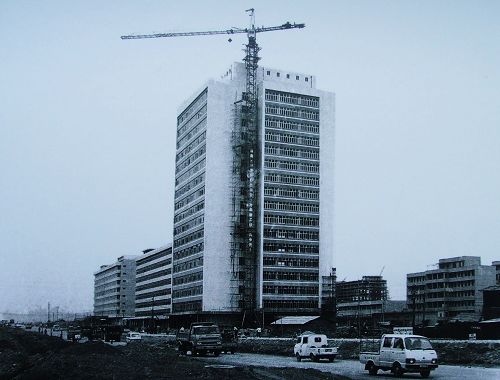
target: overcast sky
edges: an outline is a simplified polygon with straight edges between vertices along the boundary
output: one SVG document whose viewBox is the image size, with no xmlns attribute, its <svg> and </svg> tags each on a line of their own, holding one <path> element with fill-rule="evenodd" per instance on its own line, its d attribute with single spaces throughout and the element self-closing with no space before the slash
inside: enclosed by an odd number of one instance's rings
<svg viewBox="0 0 500 380">
<path fill-rule="evenodd" d="M 405 273 L 425 270 L 440 258 L 464 255 L 479 255 L 485 265 L 500 259 L 500 7 L 499 1 L 174 1 L 47 1 L 1 0 L 0 9 L 0 310 L 23 311 L 48 302 L 72 310 L 91 310 L 93 302 L 93 271 L 122 255 L 137 255 L 144 249 L 163 245 L 172 239 L 176 113 L 178 105 L 211 77 L 219 77 L 233 61 L 241 60 L 245 35 L 233 36 L 230 44 L 225 36 L 121 41 L 122 34 L 223 29 L 248 26 L 245 8 L 256 7 L 256 24 L 274 27 L 288 21 L 306 23 L 306 29 L 259 34 L 261 65 L 316 75 L 318 88 L 336 93 L 335 256 L 339 279 L 352 280 L 384 271 L 392 299 L 405 299 Z"/>
</svg>

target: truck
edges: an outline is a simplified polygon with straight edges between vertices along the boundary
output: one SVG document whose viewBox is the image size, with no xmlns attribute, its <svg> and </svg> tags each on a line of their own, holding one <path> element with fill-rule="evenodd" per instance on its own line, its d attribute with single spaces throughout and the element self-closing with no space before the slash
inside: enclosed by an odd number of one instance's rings
<svg viewBox="0 0 500 380">
<path fill-rule="evenodd" d="M 186 355 L 189 350 L 192 355 L 205 355 L 208 353 L 212 353 L 218 357 L 222 349 L 222 337 L 218 327 L 216 324 L 209 322 L 197 322 L 191 324 L 189 330 L 185 331 L 181 328 L 177 335 L 176 339 L 178 344 L 178 353 Z"/>
<path fill-rule="evenodd" d="M 401 377 L 405 373 L 419 373 L 424 378 L 429 377 L 430 373 L 438 367 L 438 358 L 436 352 L 427 338 L 423 336 L 415 335 L 393 334 L 386 334 L 382 336 L 378 345 L 378 351 L 360 351 L 360 362 L 365 365 L 364 369 L 371 375 L 376 375 L 379 370 L 390 371 L 397 377 Z"/>
<path fill-rule="evenodd" d="M 221 351 L 227 354 L 229 353 L 233 354 L 237 351 L 238 345 L 237 339 L 234 328 L 229 326 L 223 326 L 220 330 L 221 335 L 222 339 L 222 347 Z"/>
<path fill-rule="evenodd" d="M 300 362 L 304 358 L 308 358 L 315 362 L 319 361 L 321 359 L 327 359 L 331 362 L 333 362 L 337 354 L 338 350 L 336 347 L 329 347 L 326 335 L 320 334 L 311 334 L 307 333 L 299 336 L 294 347 L 294 353 L 296 360 Z"/>
</svg>

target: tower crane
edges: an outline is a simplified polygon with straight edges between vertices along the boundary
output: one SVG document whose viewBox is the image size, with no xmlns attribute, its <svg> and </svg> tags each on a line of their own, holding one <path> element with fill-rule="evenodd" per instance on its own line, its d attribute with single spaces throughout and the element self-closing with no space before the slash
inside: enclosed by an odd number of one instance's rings
<svg viewBox="0 0 500 380">
<path fill-rule="evenodd" d="M 257 292 L 256 288 L 257 264 L 257 238 L 258 234 L 257 225 L 257 196 L 259 187 L 257 174 L 259 170 L 258 117 L 258 100 L 257 73 L 260 49 L 256 40 L 256 34 L 266 32 L 305 28 L 305 23 L 293 23 L 287 22 L 281 25 L 268 27 L 255 27 L 255 12 L 254 7 L 246 10 L 250 17 L 250 25 L 246 28 L 233 27 L 229 29 L 223 30 L 146 34 L 126 35 L 120 37 L 123 40 L 181 37 L 216 35 L 222 35 L 247 34 L 248 41 L 245 45 L 245 55 L 243 59 L 246 71 L 245 92 L 242 93 L 241 100 L 234 103 L 239 107 L 239 139 L 237 144 L 233 144 L 234 156 L 239 158 L 238 173 L 233 173 L 233 177 L 238 178 L 240 190 L 236 192 L 241 201 L 237 204 L 244 205 L 238 210 L 239 216 L 233 218 L 233 239 L 231 251 L 231 260 L 238 263 L 238 273 L 233 273 L 234 280 L 239 281 L 237 288 L 239 294 L 237 308 L 246 311 L 256 310 Z M 233 40 L 229 38 L 229 43 Z"/>
</svg>

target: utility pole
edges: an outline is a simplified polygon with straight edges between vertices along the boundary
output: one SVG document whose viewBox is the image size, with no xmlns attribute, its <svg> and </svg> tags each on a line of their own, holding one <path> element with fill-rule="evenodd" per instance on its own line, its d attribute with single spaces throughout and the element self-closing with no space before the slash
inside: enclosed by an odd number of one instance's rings
<svg viewBox="0 0 500 380">
<path fill-rule="evenodd" d="M 50 320 L 50 302 L 48 302 L 47 317 L 47 321 L 49 324 Z"/>
</svg>

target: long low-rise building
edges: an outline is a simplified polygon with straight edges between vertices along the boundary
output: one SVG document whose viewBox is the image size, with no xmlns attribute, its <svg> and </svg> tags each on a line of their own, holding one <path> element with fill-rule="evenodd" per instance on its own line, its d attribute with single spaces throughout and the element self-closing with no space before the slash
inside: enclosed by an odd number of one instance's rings
<svg viewBox="0 0 500 380">
<path fill-rule="evenodd" d="M 136 259 L 136 278 L 135 301 L 135 317 L 151 317 L 153 318 L 170 314 L 171 310 L 172 252 L 172 243 L 157 249 L 144 251 L 144 254 Z"/>
<path fill-rule="evenodd" d="M 495 266 L 481 265 L 481 257 L 469 256 L 439 259 L 438 268 L 421 272 L 407 274 L 407 299 L 408 309 L 413 312 L 416 323 L 434 324 L 438 321 L 465 318 L 478 320 L 481 315 L 483 304 L 483 289 L 496 284 L 496 270 Z"/>
</svg>

